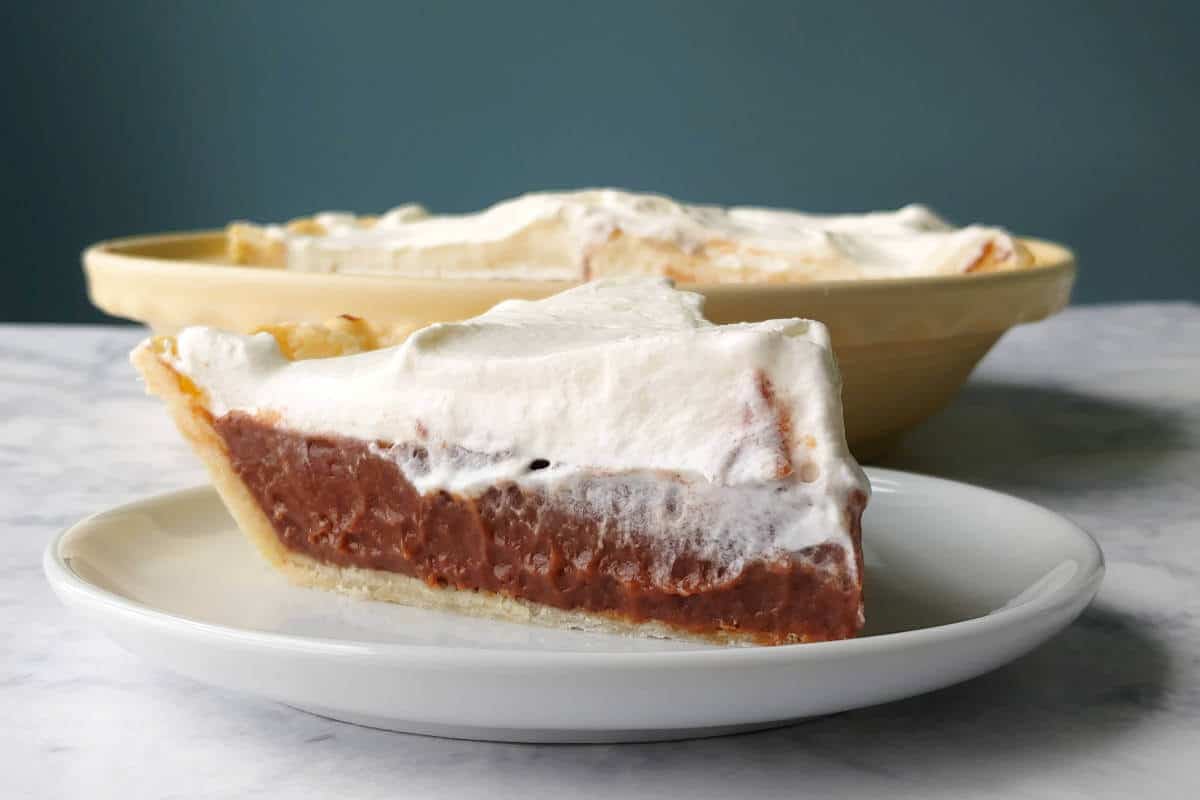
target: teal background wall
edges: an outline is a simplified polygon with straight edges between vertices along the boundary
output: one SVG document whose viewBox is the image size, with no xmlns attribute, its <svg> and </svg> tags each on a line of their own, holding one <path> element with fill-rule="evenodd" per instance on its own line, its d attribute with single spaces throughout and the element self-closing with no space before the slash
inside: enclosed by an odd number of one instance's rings
<svg viewBox="0 0 1200 800">
<path fill-rule="evenodd" d="M 275 221 L 326 207 L 368 211 L 415 199 L 441 211 L 466 211 L 529 189 L 605 184 L 659 191 L 695 201 L 778 205 L 829 211 L 882 208 L 920 200 L 960 222 L 979 220 L 1071 243 L 1082 257 L 1077 302 L 1200 297 L 1196 199 L 1200 178 L 1200 4 L 1141 2 L 537 2 L 474 3 L 60 2 L 12 6 L 5 11 L 3 163 L 4 279 L 0 320 L 101 320 L 85 299 L 77 254 L 90 241 L 135 233 L 220 226 L 233 217 Z"/>
</svg>

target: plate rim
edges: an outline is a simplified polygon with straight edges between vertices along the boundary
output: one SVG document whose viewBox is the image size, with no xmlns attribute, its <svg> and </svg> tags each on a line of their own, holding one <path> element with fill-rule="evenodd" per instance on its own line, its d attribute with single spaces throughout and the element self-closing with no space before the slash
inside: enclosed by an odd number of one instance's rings
<svg viewBox="0 0 1200 800">
<path fill-rule="evenodd" d="M 160 609 L 96 585 L 74 571 L 62 550 L 66 543 L 107 516 L 202 495 L 217 495 L 209 483 L 158 493 L 91 514 L 53 535 L 43 552 L 42 566 L 49 585 L 65 604 L 99 610 L 137 624 L 158 628 L 168 634 L 229 645 L 290 651 L 297 654 L 338 658 L 469 665 L 473 669 L 510 666 L 546 670 L 579 667 L 620 670 L 632 667 L 664 669 L 769 666 L 781 661 L 801 662 L 854 657 L 926 646 L 947 639 L 959 640 L 996 634 L 1079 602 L 1085 608 L 1098 589 L 1105 572 L 1103 549 L 1091 534 L 1070 519 L 1043 506 L 997 490 L 917 472 L 867 467 L 872 480 L 914 481 L 984 493 L 1050 519 L 1074 536 L 1088 556 L 1078 571 L 1062 585 L 1019 605 L 999 608 L 978 617 L 917 629 L 844 640 L 763 647 L 716 647 L 692 650 L 609 652 L 538 650 L 346 640 L 247 629 L 193 619 Z"/>
</svg>

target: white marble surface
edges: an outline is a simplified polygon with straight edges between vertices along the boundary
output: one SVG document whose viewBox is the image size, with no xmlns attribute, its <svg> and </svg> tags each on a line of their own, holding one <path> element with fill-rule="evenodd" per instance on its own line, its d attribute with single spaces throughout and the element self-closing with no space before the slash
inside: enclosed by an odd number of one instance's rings
<svg viewBox="0 0 1200 800">
<path fill-rule="evenodd" d="M 1064 634 L 1006 669 L 939 693 L 765 733 L 702 741 L 634 746 L 525 746 L 427 739 L 356 728 L 201 685 L 145 666 L 66 613 L 45 584 L 38 563 L 52 534 L 91 511 L 204 479 L 158 407 L 143 395 L 124 356 L 139 332 L 91 327 L 0 326 L 0 718 L 0 797 L 176 798 L 255 797 L 690 797 L 1087 798 L 1200 796 L 1196 765 L 1200 752 L 1200 306 L 1175 304 L 1081 308 L 1008 335 L 953 406 L 912 435 L 886 463 L 1008 490 L 1066 514 L 1095 533 L 1109 558 L 1109 573 L 1095 605 Z"/>
</svg>

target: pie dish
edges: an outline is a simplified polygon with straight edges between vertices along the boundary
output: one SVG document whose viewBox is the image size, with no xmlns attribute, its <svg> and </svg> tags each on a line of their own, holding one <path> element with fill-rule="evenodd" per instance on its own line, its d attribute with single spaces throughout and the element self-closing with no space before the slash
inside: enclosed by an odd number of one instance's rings
<svg viewBox="0 0 1200 800">
<path fill-rule="evenodd" d="M 860 460 L 870 460 L 888 448 L 897 437 L 948 403 L 976 364 L 1008 328 L 1050 316 L 1067 304 L 1076 272 L 1074 256 L 1069 249 L 1051 242 L 1021 239 L 1034 260 L 1032 267 L 946 275 L 762 284 L 714 283 L 687 284 L 688 289 L 706 296 L 705 316 L 720 324 L 798 317 L 820 320 L 829 330 L 842 375 L 845 424 L 852 450 Z M 404 330 L 477 316 L 505 299 L 540 299 L 562 291 L 564 281 L 439 279 L 299 271 L 236 265 L 229 262 L 230 239 L 224 231 L 143 236 L 98 243 L 83 254 L 88 291 L 94 304 L 107 313 L 147 324 L 159 334 L 172 334 L 189 325 L 205 325 L 246 333 L 268 325 L 297 322 L 318 324 L 345 313 Z"/>
<path fill-rule="evenodd" d="M 287 327 L 249 336 L 198 327 L 143 343 L 131 356 L 151 391 L 166 400 L 179 427 L 206 463 L 232 515 L 266 558 L 298 582 L 381 599 L 502 619 L 642 635 L 694 638 L 730 644 L 780 644 L 848 638 L 863 625 L 860 520 L 870 488 L 846 446 L 839 399 L 839 381 L 826 330 L 818 323 L 795 319 L 717 327 L 703 318 L 701 296 L 646 280 L 589 282 L 540 302 L 507 301 L 471 321 L 431 325 L 388 347 L 402 335 L 346 317 L 329 327 Z"/>
<path fill-rule="evenodd" d="M 610 189 L 591 190 L 531 193 L 501 202 L 474 214 L 432 215 L 417 204 L 402 205 L 380 216 L 358 216 L 344 212 L 325 212 L 280 225 L 231 224 L 227 229 L 230 262 L 303 272 L 386 275 L 394 277 L 452 279 L 507 279 L 579 281 L 636 275 L 665 277 L 688 283 L 793 283 L 845 279 L 863 280 L 1028 268 L 1035 260 L 1022 243 L 1002 229 L 973 225 L 957 229 L 920 204 L 893 211 L 861 214 L 817 215 L 782 209 L 684 204 L 663 196 Z"/>
</svg>

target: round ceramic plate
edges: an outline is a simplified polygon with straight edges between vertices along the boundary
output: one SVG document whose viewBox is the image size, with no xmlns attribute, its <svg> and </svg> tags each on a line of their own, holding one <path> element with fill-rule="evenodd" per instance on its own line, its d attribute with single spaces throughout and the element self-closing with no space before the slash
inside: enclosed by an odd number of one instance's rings
<svg viewBox="0 0 1200 800">
<path fill-rule="evenodd" d="M 45 551 L 44 570 L 58 595 L 133 653 L 195 679 L 269 698 L 327 717 L 388 729 L 465 738 L 517 741 L 633 741 L 712 735 L 773 725 L 911 696 L 971 678 L 1020 656 L 1070 623 L 1094 596 L 1104 571 L 1101 551 L 1088 534 L 1054 513 L 1015 498 L 958 483 L 887 470 L 871 470 L 874 493 L 864 525 L 868 629 L 851 641 L 772 647 L 732 648 L 528 627 L 360 600 L 291 586 L 263 562 L 236 528 L 212 489 L 204 487 L 159 496 L 92 516 L 61 534 Z"/>
</svg>

